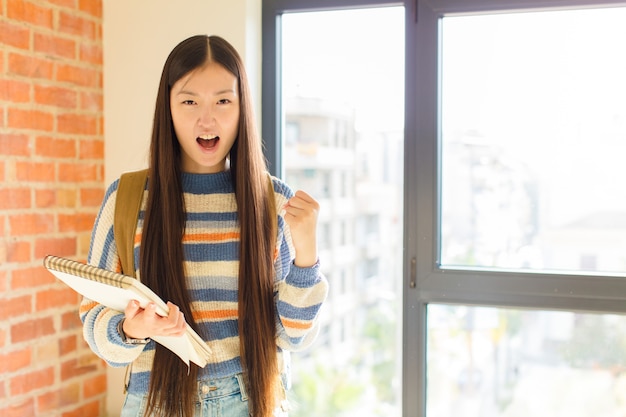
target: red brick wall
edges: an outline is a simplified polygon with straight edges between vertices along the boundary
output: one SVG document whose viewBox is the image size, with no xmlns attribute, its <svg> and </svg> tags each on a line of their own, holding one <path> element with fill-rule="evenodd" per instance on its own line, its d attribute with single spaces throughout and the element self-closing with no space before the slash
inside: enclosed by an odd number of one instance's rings
<svg viewBox="0 0 626 417">
<path fill-rule="evenodd" d="M 7 417 L 85 417 L 105 415 L 106 371 L 104 364 L 93 355 L 82 339 L 82 330 L 77 316 L 78 296 L 42 268 L 42 257 L 51 254 L 84 260 L 87 254 L 91 227 L 103 195 L 104 169 L 102 63 L 102 5 L 100 0 L 0 0 L 0 237 L 0 391 L 0 416 Z"/>
</svg>

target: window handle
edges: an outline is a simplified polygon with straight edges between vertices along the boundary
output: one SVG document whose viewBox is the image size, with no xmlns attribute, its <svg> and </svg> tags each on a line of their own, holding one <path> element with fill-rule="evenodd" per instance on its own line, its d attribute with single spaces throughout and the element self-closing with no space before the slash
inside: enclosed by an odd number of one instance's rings
<svg viewBox="0 0 626 417">
<path fill-rule="evenodd" d="M 416 288 L 416 259 L 414 256 L 411 260 L 410 269 L 410 278 L 409 287 L 412 288 Z"/>
</svg>

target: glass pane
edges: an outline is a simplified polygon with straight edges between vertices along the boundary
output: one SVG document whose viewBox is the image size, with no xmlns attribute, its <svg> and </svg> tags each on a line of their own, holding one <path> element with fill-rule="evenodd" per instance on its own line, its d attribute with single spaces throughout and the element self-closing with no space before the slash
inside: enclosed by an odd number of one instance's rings
<svg viewBox="0 0 626 417">
<path fill-rule="evenodd" d="M 626 316 L 566 312 L 522 310 L 442 305 L 428 305 L 427 387 L 427 417 L 586 417 L 593 416 L 618 417 L 626 414 Z"/>
<path fill-rule="evenodd" d="M 442 185 L 441 262 L 444 267 L 460 266 L 578 272 L 592 271 L 626 273 L 626 165 L 623 161 L 626 149 L 626 55 L 623 51 L 626 37 L 626 8 L 446 17 L 442 19 Z"/>
<path fill-rule="evenodd" d="M 293 414 L 300 417 L 401 416 L 401 324 L 403 153 L 404 59 L 404 8 L 393 7 L 359 10 L 285 14 L 282 19 L 283 93 L 283 163 L 286 181 L 295 189 L 301 188 L 313 194 L 321 204 L 318 232 L 321 264 L 330 284 L 330 296 L 322 314 L 322 327 L 317 341 L 312 348 L 292 355 L 293 388 L 290 392 Z"/>
</svg>

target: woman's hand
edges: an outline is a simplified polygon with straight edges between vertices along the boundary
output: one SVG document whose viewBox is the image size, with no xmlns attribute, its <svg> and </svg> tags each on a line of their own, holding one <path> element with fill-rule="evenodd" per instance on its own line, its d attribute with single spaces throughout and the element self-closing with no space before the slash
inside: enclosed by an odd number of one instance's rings
<svg viewBox="0 0 626 417">
<path fill-rule="evenodd" d="M 316 231 L 319 208 L 319 203 L 312 197 L 303 191 L 299 190 L 295 194 L 283 207 L 285 211 L 284 218 L 290 229 L 292 240 L 295 248 L 296 254 L 294 262 L 296 266 L 303 267 L 309 267 L 315 264 L 318 258 L 317 249 Z"/>
<path fill-rule="evenodd" d="M 153 303 L 148 304 L 144 310 L 136 300 L 131 300 L 124 311 L 125 317 L 122 328 L 127 337 L 137 339 L 144 339 L 156 336 L 181 336 L 185 333 L 186 327 L 184 316 L 179 307 L 168 301 L 169 313 L 167 317 L 162 317 L 156 313 L 156 305 Z"/>
</svg>

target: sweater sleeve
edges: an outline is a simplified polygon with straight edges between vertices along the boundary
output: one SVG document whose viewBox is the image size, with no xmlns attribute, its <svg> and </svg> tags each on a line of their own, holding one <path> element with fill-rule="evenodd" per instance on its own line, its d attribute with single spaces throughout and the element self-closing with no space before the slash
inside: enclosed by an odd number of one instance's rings
<svg viewBox="0 0 626 417">
<path fill-rule="evenodd" d="M 80 306 L 79 314 L 83 325 L 83 336 L 93 352 L 103 359 L 110 365 L 114 367 L 122 367 L 134 361 L 144 349 L 146 345 L 130 345 L 125 343 L 117 329 L 120 322 L 125 315 L 121 312 L 111 309 L 84 297 Z M 118 181 L 114 181 L 107 190 L 101 207 L 96 219 L 92 233 L 88 259 L 88 264 L 116 272 L 121 272 L 121 266 L 113 234 L 113 222 Z"/>
<path fill-rule="evenodd" d="M 275 286 L 275 295 L 277 315 L 278 346 L 283 349 L 291 351 L 303 350 L 312 344 L 316 337 L 319 325 L 319 314 L 328 292 L 328 283 L 321 271 L 319 261 L 315 265 L 305 268 L 298 267 L 294 264 L 295 252 L 288 225 L 284 220 L 281 208 L 295 194 L 287 185 L 274 177 L 274 183 L 278 222 L 277 258 L 275 262 L 276 277 Z"/>
</svg>

